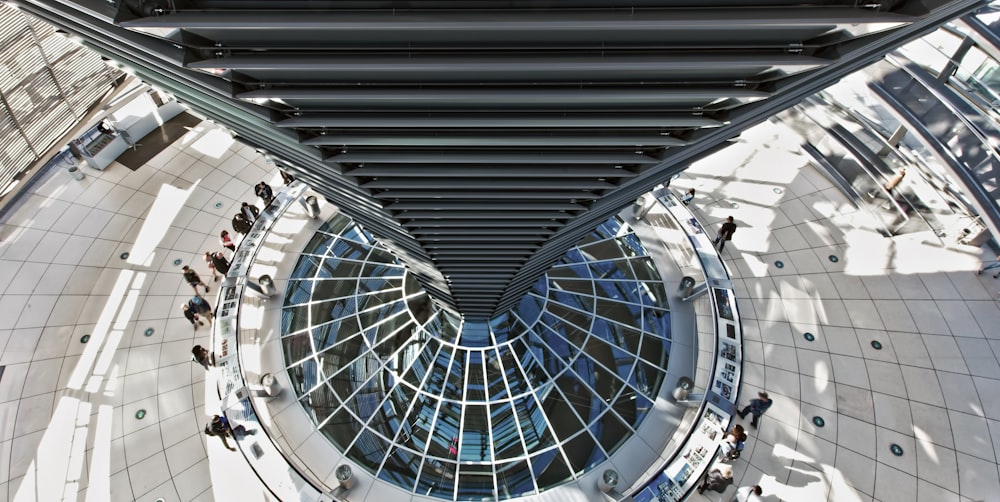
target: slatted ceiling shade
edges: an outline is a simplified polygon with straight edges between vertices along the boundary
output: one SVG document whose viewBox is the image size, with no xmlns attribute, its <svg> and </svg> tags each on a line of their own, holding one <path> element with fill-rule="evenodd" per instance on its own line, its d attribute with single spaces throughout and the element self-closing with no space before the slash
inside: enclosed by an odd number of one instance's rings
<svg viewBox="0 0 1000 502">
<path fill-rule="evenodd" d="M 19 11 L 0 3 L 0 191 L 7 187 L 15 176 L 38 160 L 38 155 L 48 150 L 85 115 L 88 110 L 109 91 L 115 74 L 92 52 L 84 49 L 56 32 L 54 27 L 44 22 L 30 18 Z"/>
<path fill-rule="evenodd" d="M 683 2 L 669 0 L 565 2 L 412 0 L 387 4 L 377 1 L 225 1 L 209 0 L 118 2 L 91 16 L 89 1 L 35 0 L 20 2 L 24 8 L 59 25 L 209 117 L 223 123 L 248 144 L 267 153 L 393 248 L 438 301 L 481 320 L 509 309 L 574 242 L 643 193 L 752 126 L 937 25 L 979 6 L 975 0 L 900 0 L 865 6 L 852 1 L 710 0 Z M 463 303 L 461 291 L 480 290 L 491 268 L 488 259 L 479 272 L 466 269 L 444 277 L 454 255 L 440 252 L 462 244 L 461 252 L 485 258 L 519 252 L 523 258 L 508 284 L 492 282 L 494 303 L 483 303 L 480 296 Z M 417 229 L 446 227 L 469 232 L 493 226 L 511 228 L 535 226 L 544 219 L 547 233 L 540 248 L 536 239 L 506 240 L 507 248 L 465 248 L 459 231 L 429 239 Z M 394 203 L 502 201 L 579 204 L 585 207 L 549 216 L 544 208 L 523 211 L 458 205 L 408 209 Z M 534 172 L 517 177 L 504 174 L 529 165 Z M 466 171 L 450 177 L 448 167 Z"/>
</svg>

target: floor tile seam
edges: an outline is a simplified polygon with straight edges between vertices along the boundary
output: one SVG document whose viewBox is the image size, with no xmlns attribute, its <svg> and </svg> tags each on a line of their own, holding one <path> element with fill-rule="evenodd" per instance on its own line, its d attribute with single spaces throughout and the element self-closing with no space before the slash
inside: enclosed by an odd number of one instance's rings
<svg viewBox="0 0 1000 502">
<path fill-rule="evenodd" d="M 161 435 L 161 441 L 164 446 L 164 451 L 174 446 L 176 446 L 189 439 L 193 436 L 199 436 L 205 434 L 199 429 L 195 432 L 190 433 L 189 435 L 169 444 L 163 441 L 164 433 L 163 434 L 164 424 L 165 420 L 161 420 L 158 424 L 161 430 L 160 437 Z"/>
<path fill-rule="evenodd" d="M 209 460 L 207 450 L 205 447 L 205 441 L 199 441 L 202 447 L 202 455 L 192 464 L 182 469 L 175 473 L 168 458 L 166 458 L 167 464 L 167 468 L 171 478 L 172 479 L 198 466 L 199 463 L 203 460 Z M 165 457 L 166 457 L 166 451 L 169 447 L 165 447 L 163 452 Z M 179 442 L 171 446 L 172 447 L 180 445 Z"/>
</svg>

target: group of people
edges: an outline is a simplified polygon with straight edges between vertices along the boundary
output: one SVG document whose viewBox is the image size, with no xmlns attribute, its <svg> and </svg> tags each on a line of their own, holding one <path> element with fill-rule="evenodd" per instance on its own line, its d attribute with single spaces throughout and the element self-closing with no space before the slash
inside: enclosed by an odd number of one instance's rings
<svg viewBox="0 0 1000 502">
<path fill-rule="evenodd" d="M 742 424 L 736 424 L 725 434 L 721 443 L 718 460 L 706 474 L 697 488 L 699 494 L 709 490 L 724 493 L 733 482 L 733 470 L 730 463 L 739 458 L 748 438 L 746 431 Z M 769 409 L 773 402 L 769 397 L 767 392 L 761 391 L 756 399 L 752 399 L 746 406 L 736 413 L 741 419 L 745 419 L 747 415 L 752 415 L 750 426 L 756 428 L 762 415 Z M 759 501 L 763 490 L 759 485 L 740 487 L 736 492 L 732 500 L 740 502 Z"/>
<path fill-rule="evenodd" d="M 205 326 L 205 320 L 212 324 L 214 316 L 212 306 L 206 298 L 200 294 L 199 287 L 203 288 L 206 295 L 210 292 L 210 286 L 204 282 L 197 272 L 189 266 L 185 265 L 181 268 L 184 279 L 194 290 L 194 295 L 180 307 L 185 317 L 196 330 L 201 326 Z M 232 426 L 225 416 L 215 415 L 203 428 L 206 435 L 219 437 L 228 450 L 237 451 L 228 441 L 229 436 L 239 441 L 246 435 L 256 434 L 256 429 L 248 430 L 242 425 Z M 233 229 L 243 235 L 248 234 L 259 214 L 258 207 L 243 201 L 239 212 L 233 218 Z M 205 251 L 204 259 L 213 276 L 213 282 L 217 282 L 229 273 L 231 264 L 223 251 Z M 216 364 L 215 355 L 211 350 L 199 344 L 191 348 L 192 360 L 208 370 Z M 274 199 L 273 189 L 264 181 L 254 187 L 255 194 L 263 200 L 266 208 Z M 235 253 L 236 245 L 228 231 L 224 229 L 220 232 L 219 241 L 223 248 Z M 282 179 L 287 185 L 295 179 L 289 174 L 280 170 Z"/>
</svg>

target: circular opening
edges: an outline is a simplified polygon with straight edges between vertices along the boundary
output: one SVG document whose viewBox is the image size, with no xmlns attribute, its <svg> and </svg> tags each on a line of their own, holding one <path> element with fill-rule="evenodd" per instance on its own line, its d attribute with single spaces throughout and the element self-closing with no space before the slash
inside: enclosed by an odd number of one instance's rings
<svg viewBox="0 0 1000 502">
<path fill-rule="evenodd" d="M 890 450 L 893 455 L 898 456 L 902 456 L 904 452 L 903 451 L 902 447 L 897 444 L 894 443 L 890 445 Z"/>
<path fill-rule="evenodd" d="M 146 414 L 147 413 L 145 409 L 139 409 L 135 414 L 135 418 L 140 420 L 144 418 Z"/>
<path fill-rule="evenodd" d="M 783 261 L 778 260 L 776 261 L 775 262 L 775 266 L 778 268 L 783 268 L 784 266 L 784 265 Z"/>
<path fill-rule="evenodd" d="M 825 425 L 825 421 L 822 417 L 818 416 L 814 416 L 812 419 L 813 424 L 818 427 L 824 427 Z"/>
<path fill-rule="evenodd" d="M 839 258 L 835 255 L 829 255 L 828 257 L 829 261 L 835 263 L 839 261 Z"/>
<path fill-rule="evenodd" d="M 120 259 L 124 259 L 123 260 L 127 259 L 130 255 L 128 252 L 124 252 L 120 254 Z"/>
<path fill-rule="evenodd" d="M 883 348 L 882 344 L 878 341 L 877 340 L 873 340 L 872 342 L 871 340 L 871 346 L 876 350 L 880 350 Z"/>
<path fill-rule="evenodd" d="M 811 333 L 810 332 L 806 332 L 803 336 L 807 341 L 812 342 L 815 340 L 815 336 Z"/>
<path fill-rule="evenodd" d="M 153 335 L 155 331 L 154 328 L 150 327 L 145 330 L 144 333 L 145 336 L 148 337 Z"/>
<path fill-rule="evenodd" d="M 181 265 L 182 261 L 181 259 L 176 259 L 174 260 L 173 261 L 173 265 L 177 266 Z"/>
<path fill-rule="evenodd" d="M 80 340 L 81 343 L 87 343 L 91 337 L 91 335 L 87 334 L 86 334 L 82 336 Z"/>
</svg>

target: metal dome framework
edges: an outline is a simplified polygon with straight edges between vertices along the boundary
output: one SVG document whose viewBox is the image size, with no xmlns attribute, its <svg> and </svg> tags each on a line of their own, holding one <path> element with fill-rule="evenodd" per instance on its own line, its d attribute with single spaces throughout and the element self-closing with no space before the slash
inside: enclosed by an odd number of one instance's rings
<svg viewBox="0 0 1000 502">
<path fill-rule="evenodd" d="M 324 224 L 301 255 L 287 287 L 282 315 L 282 342 L 287 369 L 300 402 L 322 433 L 348 457 L 386 481 L 412 492 L 452 500 L 504 499 L 537 493 L 577 477 L 610 457 L 638 428 L 661 390 L 670 346 L 669 315 L 664 287 L 649 256 L 631 229 L 618 218 L 608 220 L 570 250 L 511 311 L 484 322 L 469 321 L 434 303 L 398 260 L 348 218 L 340 214 Z"/>
</svg>

